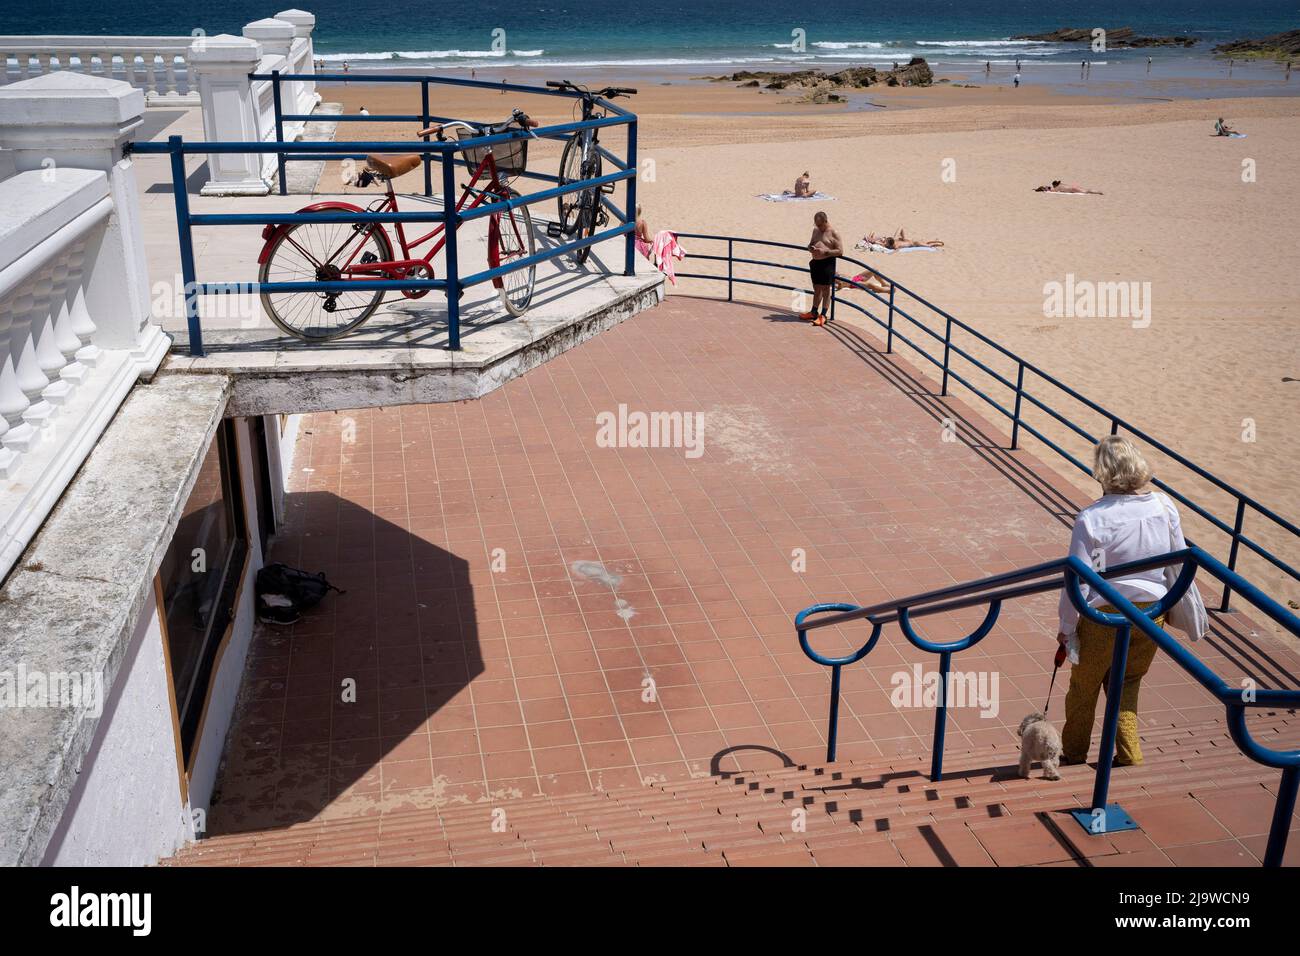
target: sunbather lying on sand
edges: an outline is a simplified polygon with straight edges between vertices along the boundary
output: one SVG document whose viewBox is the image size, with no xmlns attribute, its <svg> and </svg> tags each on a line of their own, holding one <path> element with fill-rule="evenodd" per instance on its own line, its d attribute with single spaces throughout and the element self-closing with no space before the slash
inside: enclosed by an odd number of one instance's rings
<svg viewBox="0 0 1300 956">
<path fill-rule="evenodd" d="M 877 235 L 873 233 L 867 233 L 858 244 L 858 248 L 869 248 L 873 246 L 880 246 L 896 251 L 902 248 L 943 248 L 944 244 L 943 239 L 908 239 L 905 231 L 901 229 L 892 235 Z"/>
<path fill-rule="evenodd" d="M 1099 191 L 1089 190 L 1074 184 L 1064 184 L 1059 180 L 1053 180 L 1050 186 L 1042 186 L 1036 187 L 1034 191 L 1039 192 L 1048 192 L 1097 195 L 1104 195 Z"/>
<path fill-rule="evenodd" d="M 869 245 L 878 245 L 891 250 L 922 247 L 939 248 L 944 247 L 944 242 L 940 240 L 921 241 L 908 239 L 902 227 L 893 236 L 878 236 L 872 232 L 865 236 L 863 242 Z"/>
<path fill-rule="evenodd" d="M 835 284 L 836 291 L 852 288 L 861 288 L 880 293 L 888 293 L 891 285 L 875 273 L 868 270 L 858 274 L 848 281 L 836 279 Z"/>
</svg>

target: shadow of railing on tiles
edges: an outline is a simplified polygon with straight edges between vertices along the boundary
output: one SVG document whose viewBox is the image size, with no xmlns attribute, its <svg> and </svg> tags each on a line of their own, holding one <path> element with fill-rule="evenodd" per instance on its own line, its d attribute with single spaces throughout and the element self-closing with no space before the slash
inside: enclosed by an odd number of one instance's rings
<svg viewBox="0 0 1300 956">
<path fill-rule="evenodd" d="M 1060 442 L 1069 440 L 1094 445 L 1099 436 L 1073 418 L 1082 416 L 1100 423 L 1110 434 L 1129 433 L 1177 467 L 1189 483 L 1202 482 L 1230 502 L 1230 513 L 1218 514 L 1207 498 L 1181 490 L 1159 477 L 1152 482 L 1226 538 L 1225 564 L 1235 572 L 1242 549 L 1295 582 L 1300 582 L 1300 570 L 1247 534 L 1247 517 L 1253 518 L 1252 527 L 1280 537 L 1287 545 L 1300 546 L 1300 527 L 1157 439 L 872 266 L 849 255 L 837 260 L 879 277 L 889 288 L 881 293 L 849 277 L 836 276 L 844 288 L 833 290 L 829 317 L 834 320 L 837 309 L 846 308 L 868 319 L 883 333 L 886 354 L 893 354 L 896 340 L 920 360 L 922 372 L 932 370 L 940 377 L 939 396 L 948 396 L 951 383 L 956 382 L 1010 425 L 1009 450 L 1018 449 L 1022 430 L 1082 474 L 1091 475 L 1091 468 Z M 677 236 L 691 244 L 690 263 L 716 264 L 717 272 L 677 271 L 677 279 L 727 283 L 727 301 L 735 301 L 738 289 L 774 289 L 786 294 L 809 294 L 807 265 L 790 261 L 808 257 L 806 246 L 735 236 L 682 232 Z M 778 251 L 786 262 L 757 258 L 753 248 Z M 1224 584 L 1219 610 L 1230 610 L 1232 588 Z M 720 244 L 720 253 L 696 251 L 695 241 Z M 1055 439 L 1043 429 L 1063 429 L 1066 438 Z M 1072 402 L 1070 415 L 1056 407 L 1064 402 Z M 848 291 L 864 295 L 862 302 L 846 297 Z M 1002 362 L 1006 373 L 991 366 L 994 361 Z"/>
<path fill-rule="evenodd" d="M 1300 638 L 1300 618 L 1198 547 L 1194 547 L 1097 571 L 1074 556 L 867 607 L 843 603 L 817 604 L 800 611 L 793 621 L 801 648 L 812 661 L 832 669 L 827 736 L 827 762 L 835 761 L 842 668 L 863 660 L 879 642 L 886 624 L 896 623 L 911 645 L 940 657 L 930 778 L 942 781 L 945 732 L 952 688 L 949 679 L 953 655 L 973 648 L 993 631 L 1004 601 L 1063 590 L 1084 618 L 1117 631 L 1106 689 L 1107 695 L 1094 789 L 1090 807 L 1069 811 L 1090 835 L 1136 829 L 1137 825 L 1118 805 L 1107 802 L 1129 646 L 1134 628 L 1150 639 L 1225 709 L 1228 731 L 1240 751 L 1251 760 L 1282 771 L 1264 862 L 1267 867 L 1281 866 L 1300 784 L 1300 749 L 1273 750 L 1255 740 L 1247 725 L 1247 708 L 1300 709 L 1300 691 L 1259 689 L 1251 682 L 1233 688 L 1154 621 L 1179 603 L 1202 570 L 1237 593 L 1287 633 Z M 1177 578 L 1164 596 L 1143 611 L 1118 592 L 1109 580 L 1126 574 L 1178 565 Z M 848 654 L 832 658 L 812 649 L 808 631 L 862 620 L 872 628 L 865 642 Z M 985 609 L 981 622 L 961 639 L 939 643 L 920 635 L 915 623 L 919 618 L 967 609 Z M 1081 588 L 1085 585 L 1118 613 L 1102 613 L 1089 606 Z"/>
</svg>

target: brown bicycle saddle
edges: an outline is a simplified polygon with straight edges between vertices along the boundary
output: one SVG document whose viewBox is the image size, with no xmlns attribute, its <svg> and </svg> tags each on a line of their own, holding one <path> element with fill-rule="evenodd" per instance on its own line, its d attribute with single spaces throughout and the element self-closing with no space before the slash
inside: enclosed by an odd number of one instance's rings
<svg viewBox="0 0 1300 956">
<path fill-rule="evenodd" d="M 402 154 L 400 155 L 367 155 L 366 160 L 368 166 L 372 171 L 391 179 L 396 178 L 419 167 L 423 157 L 419 154 Z"/>
</svg>

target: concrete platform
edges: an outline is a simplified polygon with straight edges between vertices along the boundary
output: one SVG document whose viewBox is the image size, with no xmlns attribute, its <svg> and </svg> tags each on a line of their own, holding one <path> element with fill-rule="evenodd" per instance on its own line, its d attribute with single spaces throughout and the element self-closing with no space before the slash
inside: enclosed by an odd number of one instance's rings
<svg viewBox="0 0 1300 956">
<path fill-rule="evenodd" d="M 166 157 L 137 156 L 134 161 L 141 194 L 155 320 L 173 337 L 173 353 L 160 372 L 220 372 L 236 379 L 229 413 L 237 415 L 283 413 L 460 400 L 477 397 L 663 299 L 663 277 L 642 259 L 636 276 L 623 277 L 624 247 L 622 238 L 597 244 L 583 268 L 566 259 L 539 265 L 532 307 L 522 319 L 507 315 L 490 283 L 467 289 L 460 303 L 462 350 L 448 351 L 446 297 L 436 291 L 417 301 L 393 295 L 355 334 L 324 345 L 309 345 L 283 335 L 264 314 L 258 295 L 203 296 L 200 307 L 206 357 L 190 358 L 171 179 Z M 192 214 L 293 212 L 310 202 L 339 199 L 362 205 L 381 194 L 377 189 L 347 195 L 315 192 L 322 164 L 291 164 L 291 196 L 211 197 L 198 194 L 207 177 L 205 158 L 187 157 L 187 190 Z M 197 227 L 193 233 L 197 279 L 206 282 L 256 282 L 262 226 Z M 487 222 L 481 219 L 462 225 L 459 248 L 462 276 L 487 268 Z M 181 135 L 190 141 L 203 139 L 192 110 L 159 116 L 149 131 L 150 139 Z M 532 206 L 538 251 L 557 244 L 546 237 L 546 222 L 555 209 L 552 202 Z M 399 207 L 412 212 L 429 203 L 441 210 L 442 196 L 402 195 Z M 435 276 L 445 276 L 445 257 L 440 253 L 433 261 Z"/>
<path fill-rule="evenodd" d="M 663 299 L 663 277 L 642 259 L 636 276 L 621 275 L 625 247 L 621 238 L 599 243 L 582 268 L 567 257 L 538 265 L 533 302 L 524 317 L 509 316 L 490 282 L 467 288 L 460 302 L 461 350 L 449 351 L 445 293 L 435 291 L 420 299 L 389 296 L 367 323 L 344 338 L 315 346 L 284 335 L 265 315 L 258 295 L 205 296 L 201 304 L 205 357 L 190 358 L 183 310 L 174 308 L 160 320 L 176 344 L 162 372 L 215 372 L 236 377 L 232 415 L 283 413 L 473 399 Z M 261 227 L 214 227 L 204 231 L 221 233 L 198 254 L 197 275 L 205 281 L 239 281 L 256 277 Z M 487 222 L 477 219 L 462 227 L 459 246 L 462 275 L 487 269 Z M 299 197 L 275 197 L 237 200 L 239 212 L 293 210 L 303 205 Z M 403 196 L 400 208 L 415 211 L 422 203 L 442 207 L 442 197 Z M 195 213 L 230 209 L 231 200 L 197 200 L 192 207 Z M 545 219 L 534 219 L 538 251 L 557 244 L 545 236 Z M 435 276 L 445 275 L 444 256 L 434 257 Z"/>
</svg>

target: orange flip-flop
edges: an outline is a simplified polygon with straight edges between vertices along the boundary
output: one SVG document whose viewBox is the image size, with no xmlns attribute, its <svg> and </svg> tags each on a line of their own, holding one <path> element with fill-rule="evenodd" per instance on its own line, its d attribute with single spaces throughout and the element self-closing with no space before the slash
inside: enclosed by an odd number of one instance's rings
<svg viewBox="0 0 1300 956">
<path fill-rule="evenodd" d="M 826 315 L 818 315 L 814 322 L 814 326 L 824 326 L 826 322 Z"/>
</svg>

